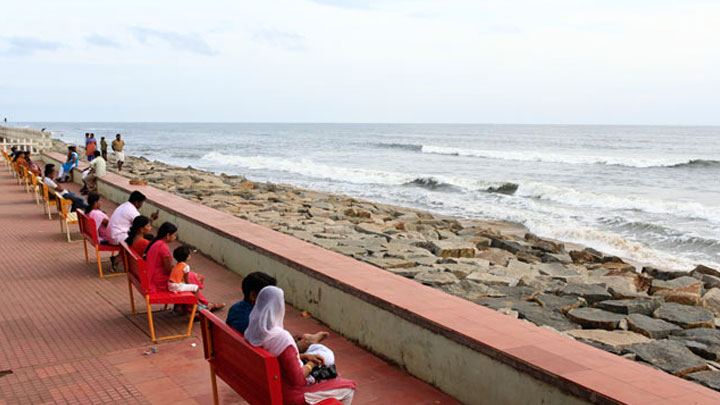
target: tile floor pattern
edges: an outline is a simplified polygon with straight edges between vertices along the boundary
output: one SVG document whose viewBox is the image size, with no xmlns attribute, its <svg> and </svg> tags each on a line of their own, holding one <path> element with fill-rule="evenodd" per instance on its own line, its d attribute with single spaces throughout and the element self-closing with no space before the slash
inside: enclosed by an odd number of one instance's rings
<svg viewBox="0 0 720 405">
<path fill-rule="evenodd" d="M 131 316 L 126 277 L 99 279 L 93 258 L 90 265 L 85 264 L 82 242 L 66 243 L 57 219 L 50 221 L 30 195 L 12 179 L 3 165 L 0 169 L 0 308 L 0 404 L 77 404 L 100 403 L 145 404 L 212 404 L 208 366 L 203 358 L 198 323 L 193 329 L 193 338 L 153 345 L 148 336 L 146 315 Z M 457 402 L 435 389 L 365 351 L 332 332 L 326 343 L 336 352 L 339 372 L 358 382 L 355 404 L 451 404 Z M 241 298 L 240 276 L 199 255 L 191 259 L 192 269 L 206 276 L 206 296 L 212 301 L 231 303 Z M 298 310 L 288 307 L 285 327 L 296 332 L 322 330 L 323 326 L 311 319 L 303 318 Z M 185 318 L 173 316 L 170 312 L 155 315 L 155 324 L 159 336 L 180 332 L 186 324 Z M 221 404 L 246 403 L 220 381 Z M 103 200 L 105 212 L 112 212 L 114 204 Z M 148 356 L 142 353 L 153 347 L 159 348 L 157 353 Z M 136 293 L 135 300 L 138 310 L 145 310 Z M 219 316 L 227 315 L 224 309 Z"/>
</svg>

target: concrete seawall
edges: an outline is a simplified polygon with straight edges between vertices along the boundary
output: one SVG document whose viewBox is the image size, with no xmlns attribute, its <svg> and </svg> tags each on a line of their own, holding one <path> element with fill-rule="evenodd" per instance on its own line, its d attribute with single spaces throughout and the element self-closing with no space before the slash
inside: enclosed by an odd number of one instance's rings
<svg viewBox="0 0 720 405">
<path fill-rule="evenodd" d="M 41 151 L 46 150 L 51 148 L 51 133 L 32 129 L 0 126 L 0 146 L 4 145 L 8 148 L 15 145 L 19 147 L 22 150 L 30 150 L 34 153 Z"/>
<path fill-rule="evenodd" d="M 677 403 L 709 403 L 720 400 L 720 394 L 700 386 L 618 357 L 521 321 L 341 255 L 149 186 L 130 186 L 126 178 L 110 173 L 99 181 L 99 191 L 104 197 L 117 203 L 125 202 L 131 190 L 140 190 L 149 197 L 142 212 L 160 211 L 160 221 L 171 221 L 180 227 L 180 240 L 194 246 L 229 269 L 240 274 L 261 270 L 276 276 L 289 302 L 297 308 L 309 311 L 313 316 L 348 338 L 401 366 L 417 377 L 434 385 L 465 403 L 480 404 L 502 404 L 646 403 L 671 398 Z M 47 162 L 59 163 L 64 157 L 54 152 L 42 155 Z M 663 386 L 663 394 L 658 394 L 653 387 Z"/>
</svg>

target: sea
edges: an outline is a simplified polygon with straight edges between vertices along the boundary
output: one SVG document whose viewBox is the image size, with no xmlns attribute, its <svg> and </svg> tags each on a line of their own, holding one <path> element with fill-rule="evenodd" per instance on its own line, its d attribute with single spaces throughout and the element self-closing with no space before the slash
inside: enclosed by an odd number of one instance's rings
<svg viewBox="0 0 720 405">
<path fill-rule="evenodd" d="M 111 139 L 120 132 L 126 143 L 126 153 L 179 166 L 190 166 L 220 173 L 243 175 L 254 181 L 282 183 L 461 217 L 510 221 L 522 224 L 535 234 L 584 245 L 637 262 L 663 268 L 690 270 L 697 264 L 720 267 L 720 127 L 559 125 L 377 124 L 175 123 L 20 123 L 20 127 L 44 128 L 63 141 L 82 144 L 85 131 Z"/>
</svg>

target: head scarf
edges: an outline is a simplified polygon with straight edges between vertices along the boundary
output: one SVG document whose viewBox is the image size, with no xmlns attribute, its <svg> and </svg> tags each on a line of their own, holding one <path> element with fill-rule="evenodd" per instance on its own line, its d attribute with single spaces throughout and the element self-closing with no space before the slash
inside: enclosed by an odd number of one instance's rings
<svg viewBox="0 0 720 405">
<path fill-rule="evenodd" d="M 294 340 L 288 331 L 284 330 L 283 323 L 285 312 L 284 292 L 279 288 L 274 286 L 267 286 L 260 291 L 255 305 L 249 316 L 249 325 L 245 332 L 245 337 L 249 343 L 255 346 L 260 346 L 274 356 L 278 356 L 289 346 L 296 346 Z"/>
</svg>

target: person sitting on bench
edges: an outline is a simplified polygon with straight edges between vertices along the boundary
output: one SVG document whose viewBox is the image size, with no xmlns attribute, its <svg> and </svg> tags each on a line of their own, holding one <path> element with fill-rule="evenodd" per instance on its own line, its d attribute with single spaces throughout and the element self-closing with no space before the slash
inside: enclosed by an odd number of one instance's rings
<svg viewBox="0 0 720 405">
<path fill-rule="evenodd" d="M 323 365 L 318 361 L 309 361 L 303 365 L 299 355 L 298 348 L 295 341 L 289 332 L 283 328 L 285 309 L 284 294 L 282 290 L 274 286 L 267 286 L 261 290 L 257 297 L 256 303 L 250 315 L 249 325 L 244 336 L 250 344 L 257 347 L 261 347 L 278 358 L 282 379 L 283 403 L 288 404 L 313 404 L 328 399 L 335 399 L 346 405 L 352 404 L 356 384 L 352 381 L 339 378 L 324 381 L 320 384 L 313 384 L 309 385 L 306 379 L 316 366 Z"/>
<path fill-rule="evenodd" d="M 56 178 L 58 182 L 70 181 L 69 179 L 72 175 L 72 169 L 78 165 L 79 161 L 79 156 L 76 151 L 76 146 L 68 146 L 68 152 L 67 161 L 61 165 L 60 171 Z"/>
<path fill-rule="evenodd" d="M 173 251 L 173 256 L 177 263 L 172 270 L 169 278 L 168 289 L 172 292 L 190 291 L 195 293 L 201 306 L 212 311 L 223 308 L 226 304 L 210 304 L 208 300 L 203 296 L 200 290 L 204 288 L 204 284 L 205 278 L 197 273 L 190 271 L 190 267 L 187 263 L 190 257 L 190 248 L 186 246 L 180 246 Z"/>
<path fill-rule="evenodd" d="M 153 237 L 151 233 L 152 227 L 150 218 L 140 215 L 134 218 L 131 226 L 128 232 L 128 236 L 125 242 L 140 258 L 144 257 L 146 249 Z"/>
<path fill-rule="evenodd" d="M 111 216 L 109 221 L 108 228 L 110 232 L 110 244 L 119 245 L 121 241 L 126 240 L 134 219 L 140 215 L 139 210 L 146 199 L 145 195 L 138 191 L 133 191 L 130 195 L 128 201 L 117 207 Z M 157 211 L 149 217 L 155 221 L 158 217 L 159 213 Z"/>
<path fill-rule="evenodd" d="M 25 158 L 27 167 L 29 171 L 37 176 L 41 176 L 42 174 L 40 167 L 31 159 L 31 152 L 26 150 L 25 154 Z"/>
<path fill-rule="evenodd" d="M 72 201 L 72 206 L 71 211 L 75 211 L 78 209 L 82 209 L 84 210 L 87 206 L 85 202 L 82 197 L 75 194 L 67 190 L 66 190 L 56 183 L 53 179 L 55 175 L 55 164 L 46 164 L 44 171 L 44 176 L 42 180 L 48 187 L 59 194 L 63 198 L 68 199 Z"/>
<path fill-rule="evenodd" d="M 263 272 L 253 272 L 244 277 L 242 281 L 243 300 L 236 303 L 230 308 L 225 322 L 232 328 L 243 334 L 247 328 L 250 314 L 256 302 L 258 294 L 264 287 L 271 286 L 276 286 L 277 282 L 275 278 Z M 308 345 L 317 344 L 329 336 L 328 332 L 321 331 L 314 334 L 305 334 L 298 336 L 298 339 L 303 339 Z M 299 350 L 302 353 L 306 350 Z"/>
<path fill-rule="evenodd" d="M 146 261 L 146 267 L 150 284 L 150 292 L 169 291 L 168 285 L 170 276 L 172 269 L 172 258 L 168 244 L 174 241 L 177 237 L 177 227 L 173 224 L 169 222 L 165 222 L 159 228 L 157 234 L 147 247 L 145 253 Z M 205 300 L 207 309 L 211 311 L 215 311 L 223 308 L 226 304 L 211 304 Z M 178 312 L 183 312 L 177 308 Z"/>
<path fill-rule="evenodd" d="M 94 220 L 99 242 L 107 244 L 109 236 L 107 227 L 109 219 L 106 213 L 101 210 L 101 200 L 99 195 L 95 193 L 92 193 L 87 196 L 87 208 L 85 209 L 86 215 Z"/>
</svg>

